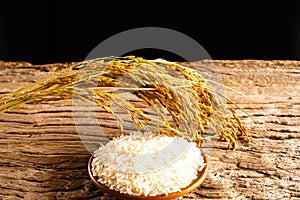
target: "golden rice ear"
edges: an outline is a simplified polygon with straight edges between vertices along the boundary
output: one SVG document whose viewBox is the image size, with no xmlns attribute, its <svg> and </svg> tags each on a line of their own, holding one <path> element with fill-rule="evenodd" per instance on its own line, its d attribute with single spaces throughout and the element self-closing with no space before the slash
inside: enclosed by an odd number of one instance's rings
<svg viewBox="0 0 300 200">
<path fill-rule="evenodd" d="M 210 85 L 210 80 L 206 80 L 199 71 L 177 63 L 168 61 L 162 59 L 152 60 L 146 60 L 139 57 L 129 56 L 127 57 L 108 57 L 89 60 L 75 64 L 69 69 L 63 70 L 55 74 L 40 80 L 28 86 L 9 94 L 0 95 L 0 113 L 4 113 L 25 103 L 38 103 L 42 101 L 49 101 L 49 97 L 53 97 L 57 100 L 75 97 L 84 101 L 97 104 L 117 119 L 118 126 L 122 131 L 123 127 L 123 122 L 119 114 L 114 112 L 110 105 L 113 103 L 128 115 L 138 129 L 146 129 L 151 126 L 150 122 L 158 124 L 162 129 L 180 136 L 184 136 L 190 140 L 202 143 L 205 132 L 205 126 L 214 129 L 216 134 L 227 141 L 233 147 L 237 138 L 236 128 L 238 129 L 243 137 L 250 141 L 248 131 L 244 124 L 233 108 L 229 108 L 218 100 L 219 97 L 228 100 L 226 97 L 222 96 L 213 90 Z M 133 91 L 133 93 L 150 107 L 154 105 L 165 108 L 172 120 L 167 119 L 162 109 L 156 109 L 157 120 L 152 117 L 141 109 L 125 99 L 116 95 L 113 90 L 103 91 L 108 88 L 116 88 L 118 92 L 127 91 Z M 80 85 L 84 83 L 96 86 L 92 88 L 87 88 L 84 95 L 79 92 Z M 229 117 L 232 120 L 225 120 Z M 127 82 L 126 79 L 132 80 Z"/>
</svg>

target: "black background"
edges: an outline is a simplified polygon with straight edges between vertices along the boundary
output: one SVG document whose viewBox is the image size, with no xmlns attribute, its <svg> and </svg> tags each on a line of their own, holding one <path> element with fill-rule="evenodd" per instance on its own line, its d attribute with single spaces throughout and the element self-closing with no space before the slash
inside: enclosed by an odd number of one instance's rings
<svg viewBox="0 0 300 200">
<path fill-rule="evenodd" d="M 185 0 L 173 1 L 151 1 L 147 0 L 133 1 L 56 1 L 52 0 L 38 1 L 11 1 L 0 2 L 0 60 L 7 60 L 12 61 L 23 60 L 37 64 L 74 61 L 82 61 L 90 51 L 102 41 L 115 34 L 129 29 L 148 26 L 163 27 L 179 31 L 191 37 L 200 43 L 214 59 L 281 59 L 300 60 L 300 4 L 298 0 L 282 1 L 278 2 L 274 1 L 189 1 Z M 180 58 L 172 54 L 161 51 L 150 50 L 135 52 L 147 58 L 162 57 L 175 60 Z"/>
</svg>

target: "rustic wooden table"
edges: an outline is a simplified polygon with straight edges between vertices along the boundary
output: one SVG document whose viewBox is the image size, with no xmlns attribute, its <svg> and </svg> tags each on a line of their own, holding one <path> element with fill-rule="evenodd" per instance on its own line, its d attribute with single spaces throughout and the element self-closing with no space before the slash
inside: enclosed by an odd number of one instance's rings
<svg viewBox="0 0 300 200">
<path fill-rule="evenodd" d="M 219 141 L 206 150 L 210 160 L 209 173 L 203 185 L 182 199 L 300 199 L 300 62 L 294 61 L 266 61 L 243 60 L 239 61 L 203 61 L 195 64 L 207 67 L 214 65 L 218 68 L 225 85 L 244 93 L 245 96 L 230 90 L 226 90 L 226 95 L 257 120 L 254 122 L 242 112 L 237 112 L 243 117 L 252 137 L 252 143 L 240 141 L 235 151 L 227 151 L 227 143 Z M 72 100 L 62 100 L 34 105 L 27 105 L 0 115 L 0 199 L 113 199 L 113 198 L 97 189 L 90 180 L 87 171 L 87 164 L 90 154 L 81 142 L 76 130 L 72 113 Z M 57 64 L 33 66 L 28 63 L 22 63 L 0 62 L 0 93 L 10 92 L 37 80 L 62 68 L 68 67 L 68 64 Z"/>
</svg>

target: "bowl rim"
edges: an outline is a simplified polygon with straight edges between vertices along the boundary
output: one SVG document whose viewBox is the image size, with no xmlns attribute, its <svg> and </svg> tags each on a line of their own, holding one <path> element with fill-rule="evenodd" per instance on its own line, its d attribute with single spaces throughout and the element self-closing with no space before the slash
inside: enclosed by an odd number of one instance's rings
<svg viewBox="0 0 300 200">
<path fill-rule="evenodd" d="M 92 162 L 95 156 L 91 155 L 88 162 L 88 172 L 90 177 L 93 182 L 98 188 L 114 197 L 116 197 L 122 199 L 144 200 L 157 200 L 155 199 L 164 200 L 171 199 L 180 197 L 191 192 L 201 185 L 205 179 L 208 173 L 208 167 L 209 163 L 208 158 L 205 154 L 203 150 L 199 148 L 204 160 L 205 165 L 204 166 L 200 172 L 198 172 L 198 177 L 191 182 L 191 184 L 181 190 L 181 191 L 170 193 L 168 195 L 160 194 L 162 195 L 150 196 L 146 196 L 136 195 L 121 193 L 115 190 L 110 189 L 110 188 L 105 185 L 98 182 L 96 176 L 93 176 L 92 171 Z"/>
</svg>

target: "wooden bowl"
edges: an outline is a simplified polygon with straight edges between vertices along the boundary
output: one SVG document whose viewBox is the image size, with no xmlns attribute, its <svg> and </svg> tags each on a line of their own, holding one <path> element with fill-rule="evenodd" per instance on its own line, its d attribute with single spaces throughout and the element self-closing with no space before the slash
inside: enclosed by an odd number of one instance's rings
<svg viewBox="0 0 300 200">
<path fill-rule="evenodd" d="M 184 195 L 191 192 L 201 185 L 201 184 L 205 179 L 207 175 L 208 169 L 208 159 L 205 155 L 203 151 L 201 150 L 202 155 L 204 158 L 204 163 L 206 164 L 202 170 L 198 174 L 198 176 L 190 185 L 178 192 L 170 193 L 167 195 L 147 196 L 133 195 L 120 193 L 119 191 L 109 189 L 106 185 L 97 182 L 97 177 L 93 176 L 92 171 L 92 162 L 94 157 L 92 155 L 90 158 L 88 164 L 88 169 L 89 175 L 95 185 L 103 191 L 111 195 L 112 196 L 122 199 L 141 200 L 167 200 L 176 198 Z"/>
</svg>

